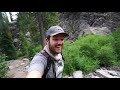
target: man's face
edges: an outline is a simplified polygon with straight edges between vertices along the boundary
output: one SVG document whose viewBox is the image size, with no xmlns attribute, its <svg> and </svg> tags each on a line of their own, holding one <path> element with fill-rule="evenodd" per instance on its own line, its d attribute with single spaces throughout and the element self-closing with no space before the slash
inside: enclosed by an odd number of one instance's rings
<svg viewBox="0 0 120 90">
<path fill-rule="evenodd" d="M 50 40 L 48 40 L 48 44 L 50 52 L 54 55 L 59 54 L 62 50 L 62 49 L 64 42 L 64 35 L 62 34 L 58 34 L 54 36 L 52 36 L 51 35 Z"/>
</svg>

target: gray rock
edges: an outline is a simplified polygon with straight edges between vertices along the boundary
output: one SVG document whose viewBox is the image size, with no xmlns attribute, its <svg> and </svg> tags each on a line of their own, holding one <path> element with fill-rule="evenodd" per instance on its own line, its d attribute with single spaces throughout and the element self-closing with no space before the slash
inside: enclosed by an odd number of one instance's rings
<svg viewBox="0 0 120 90">
<path fill-rule="evenodd" d="M 83 31 L 86 29 L 91 29 L 87 32 L 90 33 L 88 32 L 92 33 L 91 32 L 98 35 L 99 34 L 107 35 L 114 31 L 116 30 L 114 29 L 116 29 L 119 24 L 120 26 L 120 12 L 61 12 L 60 15 L 60 21 L 58 25 L 59 25 L 65 29 L 65 31 L 69 33 L 70 34 L 69 37 L 66 38 L 71 41 L 72 41 L 76 40 L 78 36 L 83 36 L 85 32 Z M 90 27 L 92 28 L 89 28 Z M 101 28 L 98 28 L 99 27 Z M 95 29 L 92 29 L 93 28 Z M 98 30 L 100 31 L 97 31 Z"/>
<path fill-rule="evenodd" d="M 120 78 L 120 77 L 116 76 L 113 76 L 109 74 L 106 70 L 98 69 L 97 71 L 96 69 L 96 74 L 99 76 L 100 75 L 104 77 L 105 78 Z"/>
<path fill-rule="evenodd" d="M 83 76 L 82 71 L 75 71 L 73 74 L 73 78 L 83 78 Z"/>
</svg>

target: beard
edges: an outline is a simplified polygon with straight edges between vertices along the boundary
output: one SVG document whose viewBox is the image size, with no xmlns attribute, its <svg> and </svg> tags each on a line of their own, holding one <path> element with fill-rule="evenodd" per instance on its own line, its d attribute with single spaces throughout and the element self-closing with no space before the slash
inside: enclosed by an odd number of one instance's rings
<svg viewBox="0 0 120 90">
<path fill-rule="evenodd" d="M 55 55 L 61 53 L 63 45 L 62 43 L 62 45 L 60 44 L 52 46 L 49 41 L 49 49 L 51 54 Z M 57 47 L 60 46 L 61 47 L 59 51 L 56 50 L 56 46 Z"/>
</svg>

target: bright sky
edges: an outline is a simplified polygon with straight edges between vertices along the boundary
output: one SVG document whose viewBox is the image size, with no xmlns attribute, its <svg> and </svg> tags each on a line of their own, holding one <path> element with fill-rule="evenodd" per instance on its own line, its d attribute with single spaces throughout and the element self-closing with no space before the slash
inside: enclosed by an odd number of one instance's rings
<svg viewBox="0 0 120 90">
<path fill-rule="evenodd" d="M 14 21 L 17 17 L 17 15 L 16 14 L 20 12 L 12 12 L 11 11 L 12 15 Z M 6 12 L 6 13 L 8 17 L 9 22 L 11 22 L 10 17 L 10 16 L 9 12 Z"/>
</svg>

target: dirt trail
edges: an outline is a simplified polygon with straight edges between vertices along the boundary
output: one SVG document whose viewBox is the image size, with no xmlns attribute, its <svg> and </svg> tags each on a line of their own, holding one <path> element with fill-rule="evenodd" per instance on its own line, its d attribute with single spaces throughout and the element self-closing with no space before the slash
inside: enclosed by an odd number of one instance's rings
<svg viewBox="0 0 120 90">
<path fill-rule="evenodd" d="M 8 61 L 9 70 L 6 76 L 8 78 L 25 78 L 27 74 L 27 70 L 29 66 L 29 60 L 26 58 L 22 59 Z M 97 70 L 96 71 L 96 72 L 91 73 L 82 77 L 83 78 L 107 78 L 105 77 L 110 78 L 120 78 L 120 69 L 119 71 L 113 70 L 107 70 L 106 68 L 102 68 Z M 68 76 L 65 78 L 70 78 Z M 73 78 L 72 75 L 71 78 Z"/>
<path fill-rule="evenodd" d="M 8 62 L 9 70 L 6 76 L 8 77 L 6 78 L 25 78 L 27 73 L 27 67 L 29 64 L 29 60 L 25 58 L 24 59 L 18 60 L 12 60 Z"/>
</svg>

